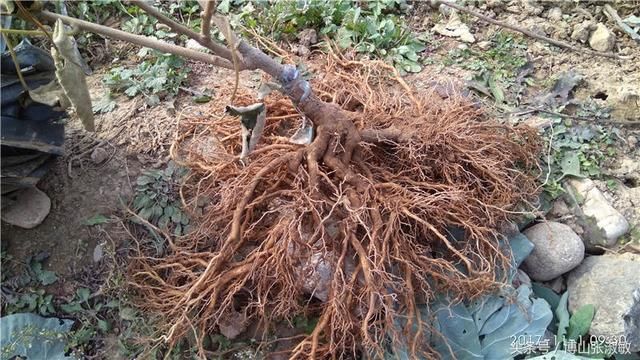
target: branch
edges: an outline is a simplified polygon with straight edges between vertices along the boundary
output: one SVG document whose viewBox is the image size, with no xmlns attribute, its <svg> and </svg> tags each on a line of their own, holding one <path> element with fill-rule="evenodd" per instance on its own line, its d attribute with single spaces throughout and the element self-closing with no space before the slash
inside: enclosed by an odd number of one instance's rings
<svg viewBox="0 0 640 360">
<path fill-rule="evenodd" d="M 203 14 L 201 23 L 202 25 L 202 35 L 208 38 L 210 38 L 210 32 L 211 18 L 213 14 L 215 5 L 215 2 L 209 1 L 207 1 L 204 6 L 204 14 Z"/>
<path fill-rule="evenodd" d="M 154 17 L 162 23 L 170 27 L 175 32 L 195 40 L 203 46 L 209 49 L 216 55 L 230 61 L 232 58 L 231 52 L 224 46 L 216 43 L 207 35 L 197 33 L 185 26 L 178 23 L 165 15 L 157 8 L 149 4 L 143 0 L 132 0 L 131 3 L 136 5 L 148 14 Z M 204 23 L 203 25 L 203 31 L 204 29 Z"/>
<path fill-rule="evenodd" d="M 58 19 L 68 24 L 83 30 L 99 34 L 114 39 L 120 40 L 164 52 L 225 68 L 230 69 L 234 69 L 233 64 L 229 61 L 218 56 L 208 54 L 167 43 L 154 39 L 139 35 L 133 34 L 105 26 L 58 14 L 47 11 L 42 11 L 38 14 L 43 18 L 53 22 Z"/>
<path fill-rule="evenodd" d="M 590 55 L 598 56 L 616 59 L 624 59 L 621 57 L 613 53 L 606 53 L 594 51 L 585 48 L 577 47 L 565 42 L 555 40 L 548 37 L 537 34 L 521 27 L 496 20 L 472 10 L 466 8 L 466 7 L 458 5 L 448 1 L 437 1 L 439 3 L 475 17 L 486 22 L 494 24 L 511 30 L 516 31 L 535 39 L 547 42 L 556 46 L 578 52 L 581 52 Z"/>
</svg>

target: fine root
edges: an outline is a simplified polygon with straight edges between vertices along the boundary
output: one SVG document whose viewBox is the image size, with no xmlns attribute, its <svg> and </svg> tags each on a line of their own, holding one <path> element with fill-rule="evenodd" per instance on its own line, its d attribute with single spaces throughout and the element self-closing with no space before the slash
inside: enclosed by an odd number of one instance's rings
<svg viewBox="0 0 640 360">
<path fill-rule="evenodd" d="M 174 240 L 174 246 L 163 259 L 140 255 L 130 268 L 131 281 L 145 309 L 162 315 L 167 323 L 160 324 L 170 345 L 195 330 L 200 355 L 205 357 L 204 338 L 217 330 L 224 318 L 240 312 L 247 323 L 258 324 L 264 341 L 277 326 L 301 315 L 318 318 L 317 326 L 288 350 L 290 358 L 339 358 L 360 356 L 381 357 L 387 346 L 403 343 L 413 355 L 433 353 L 421 339 L 427 328 L 416 315 L 419 304 L 429 303 L 436 293 L 446 293 L 456 299 L 477 297 L 500 286 L 496 269 L 509 267 L 509 254 L 501 250 L 499 228 L 507 222 L 509 213 L 532 200 L 536 190 L 538 140 L 534 129 L 504 125 L 488 118 L 463 98 L 441 98 L 428 89 L 418 92 L 399 82 L 387 66 L 374 62 L 348 62 L 334 54 L 313 68 L 324 76 L 311 82 L 320 100 L 330 102 L 320 119 L 313 119 L 317 132 L 314 142 L 305 147 L 285 141 L 294 131 L 296 109 L 282 96 L 270 95 L 266 100 L 268 120 L 262 142 L 243 165 L 232 154 L 240 154 L 239 120 L 227 117 L 207 126 L 200 118 L 184 122 L 171 155 L 192 170 L 183 190 L 186 209 L 193 209 L 201 199 L 209 200 L 201 216 L 191 214 L 197 226 L 187 235 Z M 246 92 L 238 92 L 237 103 L 248 104 L 254 101 Z M 211 109 L 223 109 L 225 98 L 221 96 Z"/>
</svg>

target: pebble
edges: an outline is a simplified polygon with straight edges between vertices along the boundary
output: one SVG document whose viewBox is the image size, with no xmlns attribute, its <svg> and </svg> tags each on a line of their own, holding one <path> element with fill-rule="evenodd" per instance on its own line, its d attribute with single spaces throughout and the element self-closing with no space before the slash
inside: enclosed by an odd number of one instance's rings
<svg viewBox="0 0 640 360">
<path fill-rule="evenodd" d="M 105 149 L 100 147 L 96 147 L 91 154 L 91 158 L 94 163 L 96 164 L 100 164 L 107 160 L 109 157 L 109 155 Z"/>
<path fill-rule="evenodd" d="M 190 39 L 185 43 L 185 47 L 188 49 L 204 52 L 207 52 L 208 50 L 207 48 L 203 46 L 195 40 L 194 39 Z"/>
<path fill-rule="evenodd" d="M 18 196 L 16 202 L 2 209 L 1 216 L 2 220 L 12 225 L 27 229 L 31 229 L 41 224 L 49 213 L 51 208 L 51 201 L 45 193 L 33 186 L 22 191 Z"/>
<path fill-rule="evenodd" d="M 554 7 L 549 10 L 547 14 L 547 18 L 552 21 L 560 21 L 562 18 L 562 10 L 558 7 Z"/>
<path fill-rule="evenodd" d="M 299 44 L 308 47 L 316 43 L 317 43 L 317 33 L 315 29 L 310 28 L 302 31 L 297 35 L 298 41 L 299 39 Z"/>
<path fill-rule="evenodd" d="M 589 224 L 594 224 L 601 231 L 586 231 L 584 237 L 585 242 L 588 249 L 593 247 L 600 246 L 610 247 L 614 245 L 619 237 L 625 234 L 629 229 L 629 224 L 625 218 L 615 209 L 611 206 L 592 180 L 588 179 L 571 179 L 568 183 L 574 189 L 577 199 L 586 218 L 584 221 Z"/>
<path fill-rule="evenodd" d="M 95 246 L 93 253 L 93 261 L 97 263 L 101 261 L 104 255 L 103 245 L 101 244 L 99 244 Z"/>
<path fill-rule="evenodd" d="M 532 279 L 538 281 L 549 281 L 571 270 L 580 264 L 584 257 L 584 244 L 581 238 L 567 225 L 560 223 L 550 221 L 537 224 L 523 231 L 523 233 L 535 246 L 532 253 L 524 261 L 523 268 Z"/>
<path fill-rule="evenodd" d="M 604 52 L 610 51 L 613 49 L 615 42 L 615 36 L 603 23 L 597 23 L 595 31 L 591 35 L 589 40 L 589 44 L 594 50 Z"/>
<path fill-rule="evenodd" d="M 595 305 L 596 311 L 588 333 L 592 336 L 603 337 L 610 339 L 621 339 L 624 335 L 626 344 L 630 344 L 629 352 L 640 352 L 640 256 L 632 253 L 608 254 L 600 256 L 588 256 L 580 266 L 568 274 L 567 282 L 569 295 L 569 310 L 573 313 L 580 307 L 587 304 Z"/>
<path fill-rule="evenodd" d="M 632 149 L 636 147 L 638 143 L 638 138 L 632 135 L 631 135 L 627 137 L 627 142 L 630 148 L 632 148 Z"/>
<path fill-rule="evenodd" d="M 591 21 L 585 21 L 575 25 L 571 34 L 571 39 L 577 41 L 584 43 L 588 41 L 591 31 L 595 28 L 595 24 Z"/>
</svg>

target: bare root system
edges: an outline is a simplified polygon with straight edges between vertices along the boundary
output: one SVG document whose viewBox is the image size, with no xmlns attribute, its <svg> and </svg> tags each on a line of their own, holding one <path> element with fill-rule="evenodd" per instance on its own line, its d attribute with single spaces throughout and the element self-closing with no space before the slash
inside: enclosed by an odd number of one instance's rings
<svg viewBox="0 0 640 360">
<path fill-rule="evenodd" d="M 240 150 L 239 119 L 226 117 L 210 122 L 200 118 L 186 119 L 180 126 L 180 135 L 172 149 L 173 157 L 192 170 L 181 192 L 187 211 L 208 200 L 201 217 L 192 212 L 196 225 L 190 234 L 172 241 L 167 256 L 157 258 L 141 255 L 132 262 L 130 283 L 138 293 L 141 306 L 164 317 L 162 338 L 170 344 L 187 335 L 194 335 L 203 357 L 205 338 L 238 312 L 248 322 L 258 324 L 265 336 L 302 313 L 319 319 L 312 333 L 299 337 L 285 353 L 291 358 L 318 358 L 381 357 L 387 345 L 403 343 L 414 355 L 430 353 L 430 348 L 421 340 L 429 325 L 416 319 L 417 305 L 430 302 L 438 292 L 460 299 L 477 297 L 500 286 L 496 269 L 509 267 L 509 255 L 499 247 L 499 231 L 512 213 L 535 196 L 536 188 L 538 140 L 534 129 L 501 124 L 488 118 L 465 99 L 453 95 L 444 99 L 427 89 L 417 93 L 381 62 L 350 62 L 334 54 L 313 69 L 321 75 L 311 82 L 320 105 L 309 105 L 317 131 L 314 142 L 306 147 L 287 142 L 301 119 L 288 99 L 274 94 L 267 98 L 267 125 L 261 143 L 244 164 L 238 161 Z M 227 97 L 222 95 L 211 108 L 221 112 Z M 239 90 L 238 102 L 248 104 L 255 100 Z"/>
</svg>

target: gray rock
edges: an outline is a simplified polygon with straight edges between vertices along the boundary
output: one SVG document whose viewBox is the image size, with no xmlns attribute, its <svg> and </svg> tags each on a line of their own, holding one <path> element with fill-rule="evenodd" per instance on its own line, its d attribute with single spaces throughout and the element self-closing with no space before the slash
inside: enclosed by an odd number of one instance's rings
<svg viewBox="0 0 640 360">
<path fill-rule="evenodd" d="M 562 10 L 558 7 L 554 7 L 550 9 L 547 14 L 547 18 L 552 21 L 560 21 L 562 18 Z"/>
<path fill-rule="evenodd" d="M 299 44 L 305 47 L 308 47 L 318 42 L 316 30 L 315 30 L 311 28 L 310 29 L 306 29 L 300 32 L 297 36 L 298 40 L 299 40 Z"/>
<path fill-rule="evenodd" d="M 105 149 L 100 147 L 97 147 L 92 151 L 91 156 L 92 161 L 96 164 L 100 164 L 107 160 L 109 157 L 109 155 Z"/>
<path fill-rule="evenodd" d="M 588 334 L 595 336 L 603 336 L 609 339 L 619 339 L 624 335 L 627 343 L 631 345 L 630 352 L 640 351 L 640 295 L 640 256 L 629 253 L 624 254 L 611 254 L 587 257 L 581 265 L 570 273 L 567 280 L 569 296 L 569 311 L 574 312 L 580 307 L 587 304 L 593 304 L 597 310 Z"/>
<path fill-rule="evenodd" d="M 585 245 L 589 248 L 600 246 L 613 246 L 619 237 L 625 234 L 629 229 L 629 224 L 625 218 L 615 209 L 611 206 L 592 180 L 588 179 L 572 179 L 567 183 L 572 187 L 577 200 L 581 205 L 582 212 L 585 218 L 584 221 L 586 225 L 595 225 L 599 231 L 586 231 L 582 238 L 585 240 Z"/>
<path fill-rule="evenodd" d="M 615 36 L 603 23 L 597 23 L 595 31 L 591 35 L 589 42 L 590 45 L 594 50 L 604 52 L 612 50 L 615 43 Z"/>
<path fill-rule="evenodd" d="M 31 229 L 39 225 L 45 219 L 49 212 L 51 207 L 51 202 L 48 196 L 43 192 L 35 187 L 31 187 L 24 190 L 19 194 L 16 201 L 2 210 L 1 217 L 3 221 L 16 226 L 27 229 Z"/>
<path fill-rule="evenodd" d="M 539 15 L 544 11 L 544 7 L 540 5 L 535 1 L 531 0 L 521 0 L 521 6 L 523 10 L 523 12 L 527 15 Z"/>
<path fill-rule="evenodd" d="M 246 330 L 246 319 L 244 315 L 238 312 L 234 311 L 222 317 L 219 323 L 219 327 L 220 333 L 228 339 L 235 339 L 239 335 Z"/>
<path fill-rule="evenodd" d="M 185 47 L 189 49 L 203 52 L 207 52 L 208 50 L 207 48 L 203 46 L 195 40 L 194 39 L 190 39 L 185 43 Z"/>
<path fill-rule="evenodd" d="M 583 23 L 577 24 L 573 27 L 573 30 L 571 35 L 571 39 L 579 42 L 586 43 L 589 39 L 590 32 L 595 29 L 595 24 L 591 21 L 584 21 Z"/>
<path fill-rule="evenodd" d="M 549 281 L 571 270 L 580 264 L 584 257 L 584 244 L 581 238 L 567 225 L 555 222 L 538 223 L 522 232 L 535 246 L 533 251 L 529 257 L 524 261 L 523 268 L 531 278 L 537 281 Z"/>
<path fill-rule="evenodd" d="M 94 249 L 93 254 L 93 261 L 97 263 L 99 263 L 102 259 L 104 257 L 104 253 L 103 244 L 97 244 Z"/>
</svg>

